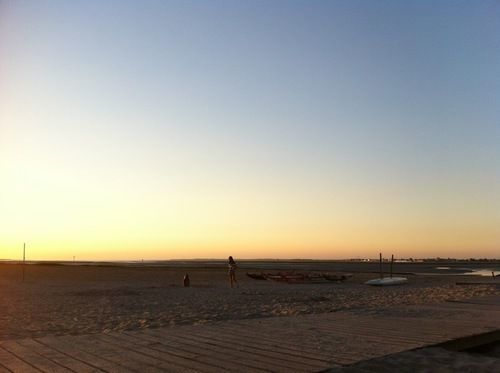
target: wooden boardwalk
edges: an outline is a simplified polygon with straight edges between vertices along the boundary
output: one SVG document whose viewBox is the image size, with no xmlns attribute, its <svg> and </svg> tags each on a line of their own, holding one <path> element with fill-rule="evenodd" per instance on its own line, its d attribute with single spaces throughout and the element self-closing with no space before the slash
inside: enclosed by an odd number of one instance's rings
<svg viewBox="0 0 500 373">
<path fill-rule="evenodd" d="M 491 336 L 500 330 L 500 296 L 491 296 L 463 302 L 451 302 L 426 306 L 409 306 L 392 309 L 384 313 L 351 312 L 219 322 L 203 325 L 73 336 L 61 336 L 5 341 L 0 341 L 0 372 L 217 372 L 224 371 L 247 372 L 314 372 L 398 352 L 441 343 L 460 338 L 487 333 Z"/>
</svg>

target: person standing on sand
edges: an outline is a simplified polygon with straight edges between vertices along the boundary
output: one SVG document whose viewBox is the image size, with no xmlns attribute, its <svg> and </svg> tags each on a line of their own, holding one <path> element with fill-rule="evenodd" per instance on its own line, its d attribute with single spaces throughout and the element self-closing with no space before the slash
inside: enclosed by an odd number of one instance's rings
<svg viewBox="0 0 500 373">
<path fill-rule="evenodd" d="M 233 286 L 235 283 L 237 287 L 238 285 L 235 274 L 237 266 L 232 256 L 229 256 L 228 261 L 229 272 L 229 276 L 231 288 L 233 288 Z"/>
</svg>

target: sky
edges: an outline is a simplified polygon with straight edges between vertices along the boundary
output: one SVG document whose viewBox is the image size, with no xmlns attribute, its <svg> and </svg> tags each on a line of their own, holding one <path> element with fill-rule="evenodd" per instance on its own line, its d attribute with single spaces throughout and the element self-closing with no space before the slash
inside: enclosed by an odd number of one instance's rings
<svg viewBox="0 0 500 373">
<path fill-rule="evenodd" d="M 102 1 L 12 1 L 0 0 L 0 258 L 19 259 L 26 241 L 28 260 L 112 260 L 199 258 L 301 258 L 327 259 L 377 257 L 379 251 L 399 257 L 500 257 L 500 3 L 496 1 Z"/>
</svg>

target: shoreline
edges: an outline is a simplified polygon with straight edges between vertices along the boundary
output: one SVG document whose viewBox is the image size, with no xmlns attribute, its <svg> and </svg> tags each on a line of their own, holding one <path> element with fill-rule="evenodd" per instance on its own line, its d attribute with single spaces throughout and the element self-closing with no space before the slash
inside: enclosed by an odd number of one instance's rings
<svg viewBox="0 0 500 373">
<path fill-rule="evenodd" d="M 316 271 L 323 270 L 335 270 L 345 272 L 380 272 L 380 263 L 376 261 L 330 260 L 315 260 L 289 259 L 277 260 L 255 259 L 238 259 L 238 267 L 245 269 L 269 269 L 312 270 Z M 52 266 L 84 266 L 107 267 L 133 267 L 192 268 L 212 268 L 227 267 L 227 259 L 216 259 L 162 260 L 140 261 L 58 261 L 20 260 L 14 260 L 0 259 L 0 266 L 9 265 Z M 489 270 L 500 271 L 500 260 L 495 259 L 486 261 L 453 261 L 449 262 L 439 261 L 413 262 L 394 262 L 395 273 L 408 274 L 430 274 L 447 273 L 458 274 L 480 270 Z M 388 273 L 390 264 L 389 260 L 382 263 L 384 273 Z"/>
</svg>

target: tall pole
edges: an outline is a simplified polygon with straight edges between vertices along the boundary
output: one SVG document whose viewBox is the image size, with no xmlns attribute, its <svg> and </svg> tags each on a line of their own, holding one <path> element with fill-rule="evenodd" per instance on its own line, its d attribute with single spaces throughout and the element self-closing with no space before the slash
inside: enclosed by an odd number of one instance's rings
<svg viewBox="0 0 500 373">
<path fill-rule="evenodd" d="M 381 280 L 383 278 L 382 265 L 382 253 L 379 254 L 379 260 L 380 272 L 380 276 Z"/>
<path fill-rule="evenodd" d="M 393 276 L 393 268 L 394 256 L 392 253 L 391 259 L 390 274 L 391 279 Z"/>
<path fill-rule="evenodd" d="M 25 249 L 26 245 L 24 242 L 23 247 L 23 257 L 22 274 L 22 280 L 24 283 L 25 279 Z"/>
</svg>

